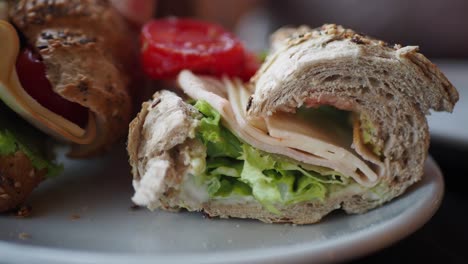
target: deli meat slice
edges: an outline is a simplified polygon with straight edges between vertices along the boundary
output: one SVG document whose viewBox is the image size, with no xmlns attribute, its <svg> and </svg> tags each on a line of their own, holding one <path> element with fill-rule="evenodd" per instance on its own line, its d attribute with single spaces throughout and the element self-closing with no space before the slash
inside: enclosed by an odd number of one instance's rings
<svg viewBox="0 0 468 264">
<path fill-rule="evenodd" d="M 224 125 L 243 141 L 265 152 L 283 155 L 297 161 L 310 165 L 328 167 L 354 179 L 358 183 L 369 188 L 377 182 L 378 176 L 367 163 L 351 151 L 351 142 L 343 139 L 335 139 L 309 123 L 305 124 L 289 116 L 274 115 L 267 118 L 262 125 L 262 120 L 250 120 L 246 118 L 245 111 L 250 94 L 247 89 L 242 83 L 235 80 L 224 79 L 223 82 L 206 77 L 199 77 L 188 71 L 182 71 L 178 77 L 178 83 L 182 90 L 190 97 L 196 100 L 205 100 L 223 116 Z M 347 141 L 349 145 L 342 145 Z"/>
</svg>

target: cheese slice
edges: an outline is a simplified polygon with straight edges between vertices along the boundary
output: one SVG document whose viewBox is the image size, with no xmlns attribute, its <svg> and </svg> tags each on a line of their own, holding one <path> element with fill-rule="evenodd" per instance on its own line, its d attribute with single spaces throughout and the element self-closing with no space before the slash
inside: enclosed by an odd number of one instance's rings
<svg viewBox="0 0 468 264">
<path fill-rule="evenodd" d="M 19 53 L 19 39 L 16 30 L 11 24 L 4 20 L 0 20 L 0 51 L 2 55 L 0 62 L 0 99 L 13 110 L 40 130 L 58 139 L 79 144 L 87 144 L 92 142 L 96 136 L 96 122 L 94 114 L 90 111 L 86 130 L 80 127 L 74 123 L 42 106 L 24 90 L 19 80 L 16 70 L 16 60 Z"/>
<path fill-rule="evenodd" d="M 368 187 L 374 186 L 378 181 L 378 175 L 372 170 L 368 164 L 351 151 L 351 146 L 342 146 L 343 142 L 323 133 L 319 128 L 286 115 L 274 115 L 262 121 L 257 117 L 253 122 L 247 118 L 245 112 L 251 92 L 238 80 L 223 79 L 223 85 L 217 84 L 217 88 L 228 91 L 226 97 L 220 96 L 226 92 L 213 92 L 213 79 L 196 76 L 189 71 L 182 71 L 178 77 L 178 82 L 183 91 L 193 99 L 206 101 L 223 116 L 223 124 L 238 137 L 245 142 L 260 150 L 270 153 L 283 155 L 302 163 L 330 168 L 352 178 L 361 185 Z M 352 143 L 352 137 L 347 143 Z"/>
<path fill-rule="evenodd" d="M 333 164 L 324 159 L 318 158 L 303 152 L 292 149 L 279 146 L 279 140 L 268 136 L 265 132 L 249 124 L 246 119 L 238 115 L 237 119 L 232 109 L 239 109 L 232 107 L 230 102 L 225 98 L 218 95 L 210 91 L 211 88 L 206 88 L 213 83 L 214 79 L 204 78 L 200 78 L 196 76 L 189 71 L 183 71 L 179 74 L 178 81 L 180 86 L 189 97 L 198 100 L 205 100 L 215 109 L 221 114 L 223 124 L 239 138 L 256 148 L 269 153 L 281 154 L 302 162 L 330 168 Z M 222 83 L 218 83 L 218 88 L 225 89 Z M 337 171 L 347 171 L 344 166 Z"/>
<path fill-rule="evenodd" d="M 267 127 L 270 136 L 281 139 L 282 145 L 316 155 L 323 158 L 330 160 L 342 161 L 356 173 L 360 180 L 364 181 L 368 180 L 372 182 L 377 181 L 377 174 L 364 162 L 346 148 L 346 146 L 337 144 L 339 140 L 334 139 L 325 134 L 310 123 L 306 123 L 301 120 L 299 120 L 290 114 L 288 115 L 282 115 L 280 114 L 267 118 Z M 326 138 L 333 142 L 332 144 L 319 138 Z M 355 180 L 359 182 L 356 178 Z"/>
</svg>

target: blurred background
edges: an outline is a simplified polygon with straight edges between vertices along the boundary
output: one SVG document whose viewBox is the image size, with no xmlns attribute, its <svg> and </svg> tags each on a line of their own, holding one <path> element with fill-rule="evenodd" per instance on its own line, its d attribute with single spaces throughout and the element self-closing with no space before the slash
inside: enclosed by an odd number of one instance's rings
<svg viewBox="0 0 468 264">
<path fill-rule="evenodd" d="M 250 48 L 255 50 L 267 47 L 269 33 L 284 25 L 297 25 L 306 24 L 312 27 L 317 27 L 325 23 L 336 23 L 387 41 L 404 45 L 420 45 L 422 53 L 431 58 L 468 58 L 468 0 L 326 0 L 291 0 L 287 1 L 277 0 L 189 0 L 167 1 L 158 0 L 157 16 L 177 15 L 182 16 L 191 16 L 217 22 L 237 33 L 247 44 Z"/>
<path fill-rule="evenodd" d="M 248 48 L 256 52 L 268 50 L 270 33 L 283 26 L 297 26 L 305 24 L 311 27 L 318 27 L 325 23 L 339 24 L 390 43 L 419 46 L 421 52 L 439 66 L 460 93 L 460 100 L 456 106 L 454 113 L 435 113 L 428 117 L 429 123 L 434 140 L 433 147 L 440 143 L 444 148 L 468 150 L 468 0 L 306 0 L 193 0 L 170 1 L 158 0 L 156 16 L 161 17 L 174 15 L 194 17 L 218 23 L 236 33 L 245 43 Z M 456 168 L 468 172 L 468 158 L 466 154 L 456 156 L 463 159 L 463 163 L 457 163 Z"/>
<path fill-rule="evenodd" d="M 287 1 L 275 0 L 190 0 L 166 1 L 158 0 L 157 17 L 172 15 L 195 17 L 216 22 L 236 33 L 252 51 L 260 52 L 268 48 L 268 39 L 270 33 L 282 26 L 307 24 L 311 27 L 318 27 L 325 23 L 336 23 L 374 37 L 383 39 L 387 42 L 405 45 L 418 45 L 421 52 L 439 66 L 460 93 L 460 99 L 453 113 L 434 113 L 428 117 L 431 134 L 430 154 L 440 166 L 445 176 L 446 188 L 445 196 L 440 210 L 427 225 L 408 238 L 391 247 L 366 258 L 359 259 L 358 263 L 399 263 L 404 255 L 405 262 L 452 263 L 468 263 L 468 254 L 464 248 L 468 243 L 468 229 L 465 225 L 468 221 L 468 197 L 466 189 L 468 174 L 468 0 L 291 0 Z"/>
</svg>

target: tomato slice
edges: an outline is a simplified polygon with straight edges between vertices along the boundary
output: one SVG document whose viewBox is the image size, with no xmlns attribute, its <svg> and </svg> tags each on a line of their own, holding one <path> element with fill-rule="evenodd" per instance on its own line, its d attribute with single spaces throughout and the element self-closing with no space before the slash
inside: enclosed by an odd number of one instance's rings
<svg viewBox="0 0 468 264">
<path fill-rule="evenodd" d="M 142 29 L 141 40 L 142 47 L 141 54 L 141 59 L 144 71 L 152 78 L 157 79 L 163 79 L 175 77 L 182 69 L 190 69 L 196 73 L 213 75 L 218 76 L 224 75 L 233 76 L 238 76 L 242 73 L 245 60 L 245 52 L 244 45 L 234 35 L 218 25 L 206 22 L 191 19 L 169 18 L 149 21 Z"/>
<path fill-rule="evenodd" d="M 86 126 L 88 118 L 88 109 L 76 103 L 67 100 L 54 92 L 50 83 L 46 76 L 45 66 L 42 61 L 39 55 L 30 48 L 24 48 L 19 55 L 16 64 L 17 73 L 21 84 L 27 93 L 40 104 L 51 111 L 67 119 L 83 128 Z"/>
</svg>

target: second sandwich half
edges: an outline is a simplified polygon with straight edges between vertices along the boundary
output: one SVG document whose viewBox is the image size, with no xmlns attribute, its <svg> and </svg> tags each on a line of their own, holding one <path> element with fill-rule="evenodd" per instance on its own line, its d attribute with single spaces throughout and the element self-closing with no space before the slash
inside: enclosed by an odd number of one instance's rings
<svg viewBox="0 0 468 264">
<path fill-rule="evenodd" d="M 320 30 L 305 28 L 280 30 L 273 37 L 272 52 L 251 83 L 244 83 L 236 79 L 217 79 L 196 75 L 187 70 L 180 73 L 177 81 L 186 99 L 168 91 L 157 92 L 151 101 L 144 103 L 141 111 L 130 127 L 128 146 L 135 188 L 134 202 L 155 209 L 175 210 L 185 208 L 191 211 L 203 211 L 211 216 L 253 218 L 268 222 L 314 223 L 333 210 L 341 208 L 349 213 L 361 213 L 380 205 L 400 195 L 411 185 L 421 179 L 429 141 L 428 127 L 424 115 L 430 108 L 451 111 L 457 99 L 456 91 L 436 67 L 412 47 L 388 47 L 379 42 L 334 25 L 326 25 Z"/>
</svg>

